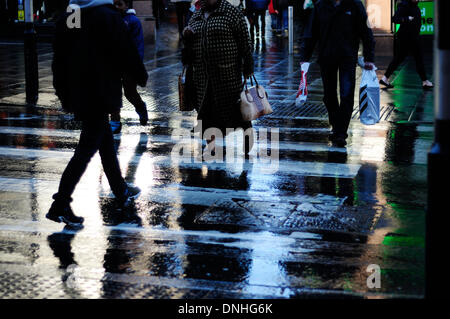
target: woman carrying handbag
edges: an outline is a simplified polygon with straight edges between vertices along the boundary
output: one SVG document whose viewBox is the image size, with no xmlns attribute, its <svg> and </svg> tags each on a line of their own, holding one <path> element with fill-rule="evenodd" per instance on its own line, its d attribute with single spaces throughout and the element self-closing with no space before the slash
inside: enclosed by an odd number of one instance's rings
<svg viewBox="0 0 450 319">
<path fill-rule="evenodd" d="M 253 49 L 245 19 L 239 9 L 233 6 L 225 0 L 200 0 L 201 9 L 195 12 L 183 34 L 186 42 L 192 45 L 193 82 L 196 88 L 195 101 L 195 107 L 198 111 L 198 120 L 202 127 L 202 137 L 208 128 L 217 128 L 225 138 L 228 129 L 242 128 L 244 131 L 252 127 L 251 122 L 243 120 L 240 110 L 240 96 L 243 86 L 242 77 L 248 78 L 253 74 L 254 64 L 252 55 Z M 244 152 L 248 155 L 253 145 L 253 140 L 252 136 L 245 139 Z M 215 149 L 214 142 L 216 136 L 212 135 L 207 141 L 209 151 Z"/>
</svg>

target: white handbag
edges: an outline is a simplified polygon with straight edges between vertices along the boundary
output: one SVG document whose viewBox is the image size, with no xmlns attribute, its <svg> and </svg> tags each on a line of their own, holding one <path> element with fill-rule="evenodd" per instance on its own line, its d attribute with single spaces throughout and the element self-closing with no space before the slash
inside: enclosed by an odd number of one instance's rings
<svg viewBox="0 0 450 319">
<path fill-rule="evenodd" d="M 262 86 L 258 84 L 254 75 L 250 79 L 252 87 L 248 88 L 247 85 L 247 81 L 245 79 L 244 88 L 240 96 L 240 110 L 244 121 L 251 121 L 256 119 L 264 115 L 272 113 L 272 109 L 268 100 L 268 96 L 265 90 Z M 253 84 L 253 79 L 255 82 L 255 87 Z"/>
</svg>

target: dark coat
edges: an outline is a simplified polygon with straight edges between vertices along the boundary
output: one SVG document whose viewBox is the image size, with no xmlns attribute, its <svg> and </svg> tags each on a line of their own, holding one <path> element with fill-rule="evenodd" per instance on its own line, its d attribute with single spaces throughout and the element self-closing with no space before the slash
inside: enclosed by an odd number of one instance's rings
<svg viewBox="0 0 450 319">
<path fill-rule="evenodd" d="M 54 53 L 52 68 L 53 72 L 53 85 L 64 110 L 75 114 L 76 120 L 82 120 L 118 111 L 122 105 L 122 79 L 125 73 L 135 79 L 138 85 L 145 86 L 148 78 L 147 73 L 121 15 L 110 5 L 100 6 L 81 9 L 81 28 L 69 28 L 66 22 L 68 14 L 63 15 L 57 23 L 53 45 Z"/>
<path fill-rule="evenodd" d="M 196 11 L 188 23 L 193 31 L 192 50 L 193 79 L 196 86 L 197 94 L 196 107 L 199 111 L 199 119 L 202 119 L 202 109 L 206 100 L 214 102 L 209 106 L 219 122 L 226 127 L 237 127 L 235 114 L 239 107 L 238 103 L 243 85 L 243 75 L 253 74 L 254 64 L 252 53 L 253 49 L 245 19 L 242 13 L 225 0 L 219 0 L 218 7 L 205 21 L 203 9 Z M 208 85 L 210 95 L 205 101 Z"/>
<path fill-rule="evenodd" d="M 335 7 L 335 0 L 320 0 L 316 2 L 304 32 L 303 40 L 300 55 L 301 61 L 309 61 L 312 55 L 315 44 L 318 42 L 319 48 L 319 62 L 323 59 L 337 59 L 341 57 L 350 57 L 354 58 L 356 63 L 360 39 L 363 43 L 363 54 L 366 62 L 373 62 L 375 43 L 372 31 L 367 24 L 367 14 L 364 6 L 360 0 L 342 0 L 340 5 Z"/>
<path fill-rule="evenodd" d="M 421 26 L 421 14 L 420 9 L 417 4 L 413 4 L 410 0 L 404 0 L 398 4 L 397 10 L 394 15 L 392 21 L 397 24 L 400 24 L 400 27 L 396 35 L 403 40 L 413 40 L 418 38 L 420 34 Z M 409 20 L 409 16 L 415 17 L 412 21 Z"/>
<path fill-rule="evenodd" d="M 247 1 L 246 2 L 246 6 L 247 10 L 252 11 L 260 11 L 267 10 L 270 2 L 270 0 L 249 0 Z"/>
</svg>

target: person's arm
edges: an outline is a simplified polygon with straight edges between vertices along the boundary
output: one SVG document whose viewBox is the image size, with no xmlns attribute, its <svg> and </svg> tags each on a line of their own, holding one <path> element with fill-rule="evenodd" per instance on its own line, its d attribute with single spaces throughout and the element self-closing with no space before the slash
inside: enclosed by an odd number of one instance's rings
<svg viewBox="0 0 450 319">
<path fill-rule="evenodd" d="M 407 7 L 401 3 L 398 6 L 398 8 L 393 17 L 392 20 L 394 23 L 399 24 L 404 23 L 410 21 L 410 20 L 407 13 Z"/>
<path fill-rule="evenodd" d="M 309 62 L 313 53 L 316 44 L 318 40 L 319 34 L 319 21 L 317 15 L 317 9 L 313 8 L 303 33 L 301 49 L 300 50 L 300 62 Z"/>
<path fill-rule="evenodd" d="M 250 77 L 254 72 L 254 62 L 252 53 L 253 51 L 253 47 L 252 43 L 244 16 L 240 12 L 236 23 L 233 24 L 234 30 L 233 30 L 235 38 L 237 42 L 239 56 L 242 57 L 243 65 L 243 71 L 244 77 Z"/>
<path fill-rule="evenodd" d="M 358 32 L 361 39 L 363 43 L 363 51 L 364 61 L 367 63 L 373 63 L 374 61 L 375 40 L 374 39 L 373 33 L 367 22 L 368 20 L 367 14 L 364 6 L 361 1 L 357 1 Z"/>
<path fill-rule="evenodd" d="M 143 28 L 139 18 L 135 17 L 135 19 L 133 27 L 134 29 L 133 33 L 134 40 L 138 49 L 139 54 L 142 60 L 144 59 L 144 41 Z"/>
<path fill-rule="evenodd" d="M 131 35 L 121 17 L 118 15 L 116 20 L 117 26 L 117 36 L 120 55 L 123 59 L 123 67 L 122 72 L 132 77 L 140 87 L 145 87 L 148 79 L 148 75 L 137 48 Z"/>
</svg>

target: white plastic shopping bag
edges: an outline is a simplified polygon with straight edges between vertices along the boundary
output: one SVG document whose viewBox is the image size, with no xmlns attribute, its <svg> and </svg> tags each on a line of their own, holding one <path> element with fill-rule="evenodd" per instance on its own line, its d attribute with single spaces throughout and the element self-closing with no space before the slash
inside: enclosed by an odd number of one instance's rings
<svg viewBox="0 0 450 319">
<path fill-rule="evenodd" d="M 368 125 L 372 125 L 378 123 L 380 119 L 380 89 L 375 67 L 371 70 L 364 69 L 364 58 L 360 57 L 358 59 L 358 64 L 362 69 L 362 73 L 360 87 L 360 96 L 359 100 L 360 104 L 360 119 L 361 123 Z"/>
<path fill-rule="evenodd" d="M 296 100 L 295 102 L 296 106 L 300 106 L 307 101 L 307 96 L 308 92 L 307 87 L 307 73 L 310 65 L 311 64 L 306 62 L 301 65 L 301 78 L 299 88 L 296 96 Z"/>
</svg>

